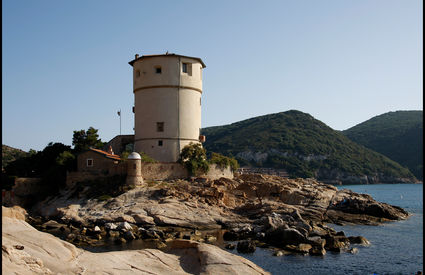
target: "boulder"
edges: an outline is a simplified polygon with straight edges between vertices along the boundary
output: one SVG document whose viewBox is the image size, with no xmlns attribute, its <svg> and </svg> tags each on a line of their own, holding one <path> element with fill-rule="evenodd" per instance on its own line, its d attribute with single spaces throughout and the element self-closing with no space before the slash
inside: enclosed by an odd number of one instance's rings
<svg viewBox="0 0 425 275">
<path fill-rule="evenodd" d="M 354 248 L 356 247 L 352 248 L 349 250 L 349 253 L 354 254 L 358 253 L 358 248 Z"/>
<path fill-rule="evenodd" d="M 239 240 L 239 234 L 231 230 L 232 231 L 226 231 L 223 235 L 223 239 L 226 241 L 234 241 Z"/>
<path fill-rule="evenodd" d="M 127 231 L 132 230 L 132 226 L 127 222 L 122 222 L 118 224 L 117 229 L 123 231 Z"/>
<path fill-rule="evenodd" d="M 330 236 L 326 238 L 326 241 L 325 248 L 328 250 L 336 252 L 340 252 L 349 248 L 350 243 L 348 239 L 348 238 L 341 236 Z"/>
<path fill-rule="evenodd" d="M 41 226 L 48 230 L 51 229 L 58 229 L 63 226 L 63 225 L 53 220 L 50 220 L 46 222 Z"/>
<path fill-rule="evenodd" d="M 225 245 L 225 248 L 229 250 L 232 250 L 236 248 L 236 245 L 231 243 L 229 243 Z"/>
<path fill-rule="evenodd" d="M 114 223 L 105 223 L 105 229 L 108 230 L 115 230 L 119 227 Z"/>
<path fill-rule="evenodd" d="M 273 245 L 279 246 L 283 246 L 287 244 L 297 244 L 301 243 L 306 242 L 306 237 L 296 229 L 292 228 L 279 228 L 275 230 L 267 232 L 265 238 L 267 242 Z"/>
<path fill-rule="evenodd" d="M 241 253 L 251 253 L 255 252 L 256 248 L 255 243 L 253 241 L 247 240 L 242 241 L 238 242 L 237 247 L 237 251 Z"/>
<path fill-rule="evenodd" d="M 124 232 L 123 236 L 125 240 L 130 241 L 136 239 L 136 238 L 132 232 L 131 231 L 127 231 L 125 232 Z"/>
<path fill-rule="evenodd" d="M 136 224 L 143 225 L 155 225 L 154 218 L 146 215 L 140 214 L 133 214 L 132 217 L 134 220 Z"/>
<path fill-rule="evenodd" d="M 287 245 L 283 248 L 286 250 L 292 251 L 296 253 L 300 253 L 305 254 L 309 253 L 309 252 L 312 248 L 313 247 L 309 244 L 301 243 L 297 245 Z"/>
<path fill-rule="evenodd" d="M 370 245 L 370 242 L 365 238 L 361 236 L 352 236 L 348 237 L 348 238 L 351 244 L 358 244 L 366 246 Z"/>
<path fill-rule="evenodd" d="M 318 256 L 322 256 L 326 255 L 326 250 L 324 248 L 320 248 L 320 247 L 315 246 L 310 250 L 310 254 L 313 255 Z"/>
</svg>

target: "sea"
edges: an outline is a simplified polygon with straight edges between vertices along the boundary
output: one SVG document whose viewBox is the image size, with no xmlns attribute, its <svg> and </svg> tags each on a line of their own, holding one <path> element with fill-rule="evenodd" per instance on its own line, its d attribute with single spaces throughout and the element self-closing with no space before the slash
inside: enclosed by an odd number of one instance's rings
<svg viewBox="0 0 425 275">
<path fill-rule="evenodd" d="M 391 222 L 387 222 L 379 226 L 353 225 L 340 226 L 328 224 L 338 231 L 344 231 L 346 236 L 362 236 L 368 239 L 371 243 L 369 247 L 357 246 L 359 252 L 355 254 L 347 253 L 337 253 L 329 252 L 324 256 L 313 256 L 291 255 L 276 257 L 271 250 L 259 248 L 252 254 L 239 254 L 236 250 L 231 252 L 248 259 L 272 274 L 374 274 L 415 274 L 419 271 L 424 271 L 423 266 L 423 184 L 377 184 L 375 185 L 350 185 L 336 186 L 340 189 L 349 189 L 358 193 L 365 193 L 371 195 L 375 200 L 402 207 L 412 215 L 407 220 Z"/>
</svg>

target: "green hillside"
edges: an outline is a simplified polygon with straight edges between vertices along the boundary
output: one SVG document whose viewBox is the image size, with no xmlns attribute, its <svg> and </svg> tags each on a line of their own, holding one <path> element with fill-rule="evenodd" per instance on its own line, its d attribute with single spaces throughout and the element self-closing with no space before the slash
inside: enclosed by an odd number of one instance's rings
<svg viewBox="0 0 425 275">
<path fill-rule="evenodd" d="M 380 154 L 366 148 L 352 141 L 338 131 L 332 129 L 308 114 L 294 110 L 257 117 L 227 125 L 202 129 L 202 134 L 206 136 L 205 149 L 237 158 L 241 165 L 249 165 L 259 167 L 268 167 L 285 169 L 293 177 L 315 177 L 319 179 L 330 179 L 340 177 L 342 173 L 345 178 L 352 176 L 367 176 L 371 178 L 375 177 L 374 182 L 392 178 L 410 178 L 414 181 L 414 177 L 408 169 L 402 167 L 397 163 Z"/>
<path fill-rule="evenodd" d="M 342 132 L 352 140 L 386 156 L 406 167 L 419 179 L 423 179 L 423 111 L 398 111 L 382 114 Z"/>
<path fill-rule="evenodd" d="M 7 166 L 10 162 L 14 162 L 13 161 L 23 157 L 28 156 L 28 153 L 23 151 L 19 149 L 14 148 L 6 145 L 2 145 L 2 169 Z"/>
</svg>

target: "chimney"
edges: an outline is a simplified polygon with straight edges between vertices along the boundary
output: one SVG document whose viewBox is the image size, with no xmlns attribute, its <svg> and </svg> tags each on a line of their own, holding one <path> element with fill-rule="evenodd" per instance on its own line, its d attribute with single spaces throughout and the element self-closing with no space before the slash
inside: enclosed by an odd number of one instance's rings
<svg viewBox="0 0 425 275">
<path fill-rule="evenodd" d="M 114 154 L 112 147 L 113 146 L 109 146 L 108 151 L 107 152 L 112 155 Z"/>
<path fill-rule="evenodd" d="M 135 59 L 138 59 L 139 58 L 139 54 L 135 54 Z"/>
</svg>

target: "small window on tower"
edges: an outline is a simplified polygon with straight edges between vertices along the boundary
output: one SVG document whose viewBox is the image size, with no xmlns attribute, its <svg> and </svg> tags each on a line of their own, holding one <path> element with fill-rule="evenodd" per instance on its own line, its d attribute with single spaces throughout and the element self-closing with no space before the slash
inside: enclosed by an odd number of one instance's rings
<svg viewBox="0 0 425 275">
<path fill-rule="evenodd" d="M 93 159 L 87 159 L 87 167 L 92 167 L 93 165 Z"/>
<path fill-rule="evenodd" d="M 162 68 L 160 66 L 156 66 L 158 67 L 155 67 L 155 70 L 156 74 L 161 74 L 162 72 Z"/>
<path fill-rule="evenodd" d="M 182 63 L 182 71 L 183 73 L 187 73 L 190 77 L 192 74 L 192 64 L 190 63 Z"/>
<path fill-rule="evenodd" d="M 157 122 L 157 132 L 164 132 L 164 122 Z"/>
<path fill-rule="evenodd" d="M 140 71 L 138 69 L 136 72 L 136 77 L 140 77 Z"/>
<path fill-rule="evenodd" d="M 158 140 L 158 146 L 163 146 L 163 141 L 162 140 Z"/>
</svg>

